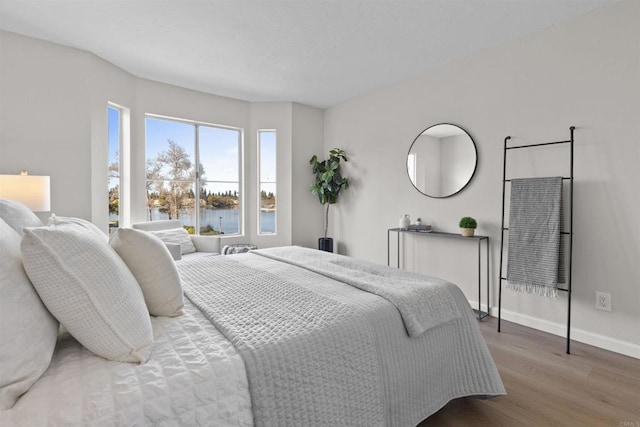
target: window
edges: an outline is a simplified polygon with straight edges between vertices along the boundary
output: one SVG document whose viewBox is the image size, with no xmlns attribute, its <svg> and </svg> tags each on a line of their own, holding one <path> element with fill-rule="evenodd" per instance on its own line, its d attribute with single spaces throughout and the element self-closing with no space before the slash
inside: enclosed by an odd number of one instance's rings
<svg viewBox="0 0 640 427">
<path fill-rule="evenodd" d="M 241 201 L 240 186 L 242 129 L 216 126 L 179 120 L 147 116 L 146 121 L 146 152 L 147 220 L 172 219 L 179 219 L 187 231 L 193 234 L 241 234 Z"/>
<path fill-rule="evenodd" d="M 110 105 L 107 108 L 108 140 L 108 196 L 109 218 L 109 230 L 119 227 L 120 217 L 121 199 L 120 195 L 122 186 L 121 183 L 121 167 L 119 154 L 122 150 L 122 113 L 120 109 Z"/>
<path fill-rule="evenodd" d="M 259 194 L 260 194 L 259 207 L 259 234 L 276 234 L 276 209 L 277 205 L 276 200 L 277 187 L 276 180 L 276 130 L 260 130 L 258 133 Z"/>
</svg>

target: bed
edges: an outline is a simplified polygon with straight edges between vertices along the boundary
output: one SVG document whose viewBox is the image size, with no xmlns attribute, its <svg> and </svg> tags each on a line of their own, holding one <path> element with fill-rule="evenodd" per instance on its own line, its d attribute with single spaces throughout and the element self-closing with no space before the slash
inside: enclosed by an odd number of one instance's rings
<svg viewBox="0 0 640 427">
<path fill-rule="evenodd" d="M 49 366 L 11 408 L 0 412 L 0 425 L 211 425 L 215 426 L 346 425 L 414 426 L 453 399 L 465 396 L 492 397 L 506 393 L 470 307 L 460 289 L 450 283 L 346 257 L 298 247 L 285 247 L 253 251 L 243 254 L 178 261 L 176 266 L 185 295 L 182 316 L 150 316 L 154 344 L 144 364 L 109 361 L 92 353 L 67 332 L 60 333 Z"/>
</svg>

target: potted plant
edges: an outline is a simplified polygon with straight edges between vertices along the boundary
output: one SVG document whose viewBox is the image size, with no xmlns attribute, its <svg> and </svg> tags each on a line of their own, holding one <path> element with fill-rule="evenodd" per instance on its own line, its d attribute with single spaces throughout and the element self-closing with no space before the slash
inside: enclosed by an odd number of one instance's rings
<svg viewBox="0 0 640 427">
<path fill-rule="evenodd" d="M 311 192 L 317 195 L 319 200 L 322 205 L 326 205 L 324 228 L 324 237 L 319 239 L 319 249 L 324 251 L 333 252 L 333 239 L 327 237 L 330 205 L 336 203 L 341 190 L 348 187 L 348 179 L 343 177 L 340 172 L 340 164 L 341 160 L 347 161 L 345 153 L 342 149 L 336 148 L 329 151 L 329 158 L 320 162 L 315 154 L 310 160 L 310 164 L 315 175 L 315 182 L 310 188 Z"/>
<path fill-rule="evenodd" d="M 459 226 L 461 230 L 461 234 L 466 237 L 472 237 L 474 234 L 475 230 L 477 226 L 477 223 L 475 219 L 471 217 L 464 217 L 459 221 Z"/>
</svg>

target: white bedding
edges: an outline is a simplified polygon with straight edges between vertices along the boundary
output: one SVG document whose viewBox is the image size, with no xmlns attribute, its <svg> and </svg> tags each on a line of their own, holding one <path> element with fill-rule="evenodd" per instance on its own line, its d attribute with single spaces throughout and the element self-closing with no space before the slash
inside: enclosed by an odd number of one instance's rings
<svg viewBox="0 0 640 427">
<path fill-rule="evenodd" d="M 150 359 L 143 365 L 108 361 L 92 354 L 67 334 L 58 343 L 50 367 L 26 394 L 22 396 L 11 410 L 0 412 L 0 426 L 84 426 L 143 425 L 166 426 L 184 425 L 253 426 L 250 398 L 244 364 L 236 350 L 189 301 L 185 301 L 185 315 L 176 318 L 158 317 L 152 319 L 155 343 Z"/>
<path fill-rule="evenodd" d="M 92 354 L 67 334 L 59 340 L 50 367 L 12 409 L 0 412 L 0 426 L 134 425 L 173 426 L 177 425 L 250 426 L 254 424 L 247 371 L 238 351 L 189 299 L 185 299 L 184 315 L 174 318 L 162 317 L 152 318 L 154 345 L 149 361 L 141 365 L 108 361 Z M 433 328 L 417 338 L 408 337 L 399 312 L 392 304 L 380 297 L 292 265 L 250 253 L 234 255 L 235 260 L 252 268 L 262 269 L 329 298 L 336 298 L 366 313 L 372 329 L 385 332 L 376 335 L 376 349 L 385 381 L 384 389 L 386 413 L 381 424 L 396 426 L 413 426 L 454 398 L 471 395 L 490 396 L 504 394 L 503 385 L 489 354 L 469 305 L 461 291 L 455 285 L 446 285 L 462 315 L 458 318 Z M 189 268 L 190 262 L 179 262 L 178 269 Z M 215 263 L 215 259 L 203 259 L 192 262 Z"/>
</svg>

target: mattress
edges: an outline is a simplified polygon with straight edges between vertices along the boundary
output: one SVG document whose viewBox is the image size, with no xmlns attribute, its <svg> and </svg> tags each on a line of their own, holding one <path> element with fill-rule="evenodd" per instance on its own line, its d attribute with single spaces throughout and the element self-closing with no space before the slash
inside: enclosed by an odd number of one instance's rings
<svg viewBox="0 0 640 427">
<path fill-rule="evenodd" d="M 244 364 L 237 351 L 189 300 L 185 300 L 185 315 L 176 318 L 152 317 L 154 336 L 154 348 L 149 360 L 142 365 L 109 361 L 94 355 L 67 334 L 60 337 L 51 363 L 47 371 L 10 410 L 0 412 L 0 426 L 86 426 L 140 426 L 144 425 L 165 426 L 186 425 L 253 426 L 250 398 Z"/>
</svg>

